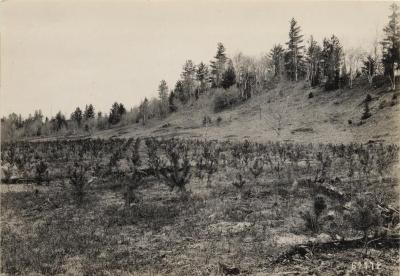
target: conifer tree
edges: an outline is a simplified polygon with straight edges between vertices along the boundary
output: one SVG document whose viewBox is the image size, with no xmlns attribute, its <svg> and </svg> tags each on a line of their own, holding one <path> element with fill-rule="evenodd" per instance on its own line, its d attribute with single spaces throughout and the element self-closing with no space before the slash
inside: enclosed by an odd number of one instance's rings
<svg viewBox="0 0 400 276">
<path fill-rule="evenodd" d="M 302 39 L 303 35 L 300 34 L 301 29 L 296 20 L 293 17 L 290 22 L 289 41 L 286 43 L 288 48 L 286 54 L 286 59 L 285 66 L 287 74 L 290 80 L 294 81 L 298 81 L 299 77 L 304 71 L 303 56 L 302 51 L 304 47 L 302 44 L 303 40 Z"/>
<path fill-rule="evenodd" d="M 121 118 L 119 110 L 119 105 L 116 101 L 112 106 L 110 111 L 109 118 L 109 123 L 112 124 L 117 124 L 120 120 Z"/>
<path fill-rule="evenodd" d="M 177 97 L 181 103 L 185 104 L 188 100 L 189 98 L 187 94 L 184 89 L 183 84 L 181 80 L 178 80 L 175 85 L 174 92 L 174 93 Z"/>
<path fill-rule="evenodd" d="M 175 93 L 172 89 L 171 91 L 168 98 L 169 110 L 170 112 L 174 112 L 177 111 L 177 106 L 175 104 Z"/>
<path fill-rule="evenodd" d="M 123 104 L 121 102 L 118 107 L 118 112 L 120 117 L 126 113 L 126 110 Z"/>
<path fill-rule="evenodd" d="M 329 39 L 324 38 L 323 45 L 323 49 L 322 53 L 323 65 L 324 74 L 327 78 L 325 85 L 325 90 L 333 90 L 339 88 L 340 74 L 341 65 L 343 54 L 342 47 L 338 38 L 334 35 Z"/>
<path fill-rule="evenodd" d="M 140 104 L 139 109 L 139 115 L 142 120 L 142 124 L 144 125 L 148 122 L 147 121 L 149 110 L 149 102 L 147 98 L 145 97 L 144 101 Z"/>
<path fill-rule="evenodd" d="M 225 52 L 225 48 L 223 44 L 222 43 L 218 43 L 217 48 L 217 52 L 214 58 L 210 63 L 211 70 L 211 74 L 210 79 L 212 87 L 221 87 L 222 77 L 222 75 L 225 70 L 225 64 L 227 60 L 227 58 Z"/>
<path fill-rule="evenodd" d="M 94 108 L 92 104 L 90 104 L 85 106 L 84 117 L 85 120 L 93 119 L 95 117 L 95 113 Z"/>
<path fill-rule="evenodd" d="M 278 44 L 276 46 L 275 44 L 271 50 L 270 49 L 269 57 L 271 58 L 274 69 L 274 77 L 280 77 L 282 74 L 283 70 L 282 66 L 284 55 L 284 50 L 282 46 L 283 45 Z"/>
<path fill-rule="evenodd" d="M 204 90 L 205 92 L 207 88 L 208 72 L 208 67 L 202 62 L 197 66 L 196 77 L 196 78 L 199 83 L 199 90 L 200 94 L 204 93 Z"/>
<path fill-rule="evenodd" d="M 80 108 L 78 106 L 73 113 L 71 115 L 71 120 L 75 121 L 77 124 L 79 128 L 81 126 L 82 118 L 83 118 L 82 116 L 82 112 Z"/>
<path fill-rule="evenodd" d="M 183 71 L 181 74 L 183 90 L 184 90 L 186 101 L 193 97 L 195 92 L 195 85 L 196 71 L 196 67 L 193 62 L 192 60 L 187 60 L 184 65 L 183 67 Z"/>
<path fill-rule="evenodd" d="M 61 130 L 62 127 L 67 127 L 67 123 L 64 115 L 63 115 L 60 110 L 56 115 L 54 119 L 52 119 L 53 124 L 53 128 L 57 131 Z"/>
<path fill-rule="evenodd" d="M 159 112 L 162 118 L 163 118 L 167 115 L 169 107 L 168 96 L 168 86 L 165 80 L 162 80 L 158 88 L 160 104 L 160 108 Z"/>
<path fill-rule="evenodd" d="M 385 75 L 389 76 L 391 81 L 391 85 L 393 90 L 395 89 L 395 70 L 400 68 L 400 21 L 399 8 L 395 2 L 391 6 L 392 13 L 389 17 L 389 21 L 383 30 L 386 36 L 382 42 L 383 49 L 382 58 L 382 62 L 384 66 L 384 71 Z"/>
<path fill-rule="evenodd" d="M 221 85 L 224 89 L 226 89 L 230 87 L 236 83 L 236 77 L 235 70 L 233 66 L 233 64 L 231 60 L 229 60 L 227 69 L 224 72 L 222 76 L 222 80 Z"/>
</svg>

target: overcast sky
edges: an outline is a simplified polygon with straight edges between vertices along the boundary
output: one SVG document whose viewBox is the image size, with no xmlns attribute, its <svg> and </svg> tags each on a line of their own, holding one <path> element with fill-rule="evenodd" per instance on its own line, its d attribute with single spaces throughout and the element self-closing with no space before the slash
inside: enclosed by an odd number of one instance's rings
<svg viewBox="0 0 400 276">
<path fill-rule="evenodd" d="M 191 59 L 196 63 L 203 61 L 208 63 L 215 54 L 217 42 L 221 41 L 225 45 L 229 57 L 240 51 L 245 54 L 258 55 L 268 52 L 274 43 L 286 43 L 291 16 L 299 22 L 306 41 L 311 34 L 320 41 L 334 33 L 339 37 L 345 47 L 361 46 L 368 51 L 377 32 L 382 36 L 382 27 L 386 24 L 391 2 L 275 2 L 259 1 L 255 2 L 187 1 L 70 1 L 25 1 L 8 0 L 0 2 L 1 58 L 1 115 L 17 112 L 25 116 L 40 108 L 46 116 L 53 115 L 59 110 L 69 115 L 78 106 L 93 103 L 97 111 L 108 112 L 113 102 L 122 102 L 128 108 L 138 104 L 145 97 L 156 96 L 160 80 L 165 79 L 171 89 L 179 76 L 185 59 Z"/>
</svg>

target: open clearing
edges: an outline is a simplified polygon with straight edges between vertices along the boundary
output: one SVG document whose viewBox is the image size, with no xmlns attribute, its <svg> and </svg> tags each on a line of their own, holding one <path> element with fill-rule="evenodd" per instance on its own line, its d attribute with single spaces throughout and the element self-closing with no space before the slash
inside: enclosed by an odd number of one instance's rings
<svg viewBox="0 0 400 276">
<path fill-rule="evenodd" d="M 394 145 L 307 145 L 284 143 L 259 144 L 255 143 L 211 142 L 188 140 L 140 140 L 112 139 L 108 140 L 84 140 L 10 144 L 3 146 L 3 161 L 15 164 L 19 177 L 9 181 L 38 180 L 33 167 L 42 161 L 47 162 L 47 173 L 40 184 L 5 184 L 1 185 L 2 272 L 25 275 L 30 273 L 88 275 L 217 275 L 232 272 L 255 275 L 288 274 L 306 275 L 316 273 L 327 275 L 345 275 L 349 273 L 374 273 L 376 267 L 354 268 L 355 262 L 380 263 L 379 273 L 386 275 L 395 274 L 398 268 L 398 214 L 389 212 L 398 209 L 398 177 L 392 172 L 397 161 L 398 147 Z M 368 225 L 368 247 L 362 240 L 362 233 L 353 222 L 370 207 L 374 209 L 368 215 L 380 217 L 379 223 Z M 82 198 L 78 197 L 76 187 L 70 184 L 74 170 L 81 165 L 87 169 L 83 172 L 85 183 Z M 323 198 L 324 205 L 314 229 L 306 226 L 305 213 L 315 214 L 315 198 Z M 182 178 L 185 164 L 189 164 L 190 176 L 183 189 L 168 187 L 171 174 Z M 372 205 L 357 205 L 360 198 L 368 199 Z M 147 172 L 138 180 L 133 174 L 139 172 Z M 172 160 L 175 153 L 179 153 L 176 165 Z M 140 156 L 140 166 L 134 156 Z"/>
</svg>

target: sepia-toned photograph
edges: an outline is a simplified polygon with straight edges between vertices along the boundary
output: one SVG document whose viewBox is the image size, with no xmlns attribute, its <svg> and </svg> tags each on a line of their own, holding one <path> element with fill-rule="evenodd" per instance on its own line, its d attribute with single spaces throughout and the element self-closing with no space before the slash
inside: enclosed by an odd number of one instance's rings
<svg viewBox="0 0 400 276">
<path fill-rule="evenodd" d="M 0 116 L 1 120 L 0 249 L 0 275 L 143 275 L 220 276 L 227 275 L 400 275 L 400 3 L 395 1 L 334 1 L 204 0 L 0 0 Z"/>
</svg>

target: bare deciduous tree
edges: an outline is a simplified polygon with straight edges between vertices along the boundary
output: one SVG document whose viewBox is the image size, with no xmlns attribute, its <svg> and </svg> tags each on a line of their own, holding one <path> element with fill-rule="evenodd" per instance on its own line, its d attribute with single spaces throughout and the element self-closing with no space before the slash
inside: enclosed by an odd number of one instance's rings
<svg viewBox="0 0 400 276">
<path fill-rule="evenodd" d="M 353 86 L 353 81 L 357 75 L 360 71 L 362 64 L 363 59 L 365 55 L 363 50 L 362 49 L 358 47 L 359 48 L 351 48 L 347 51 L 345 55 L 346 63 L 349 67 L 349 85 L 351 89 Z"/>
</svg>

